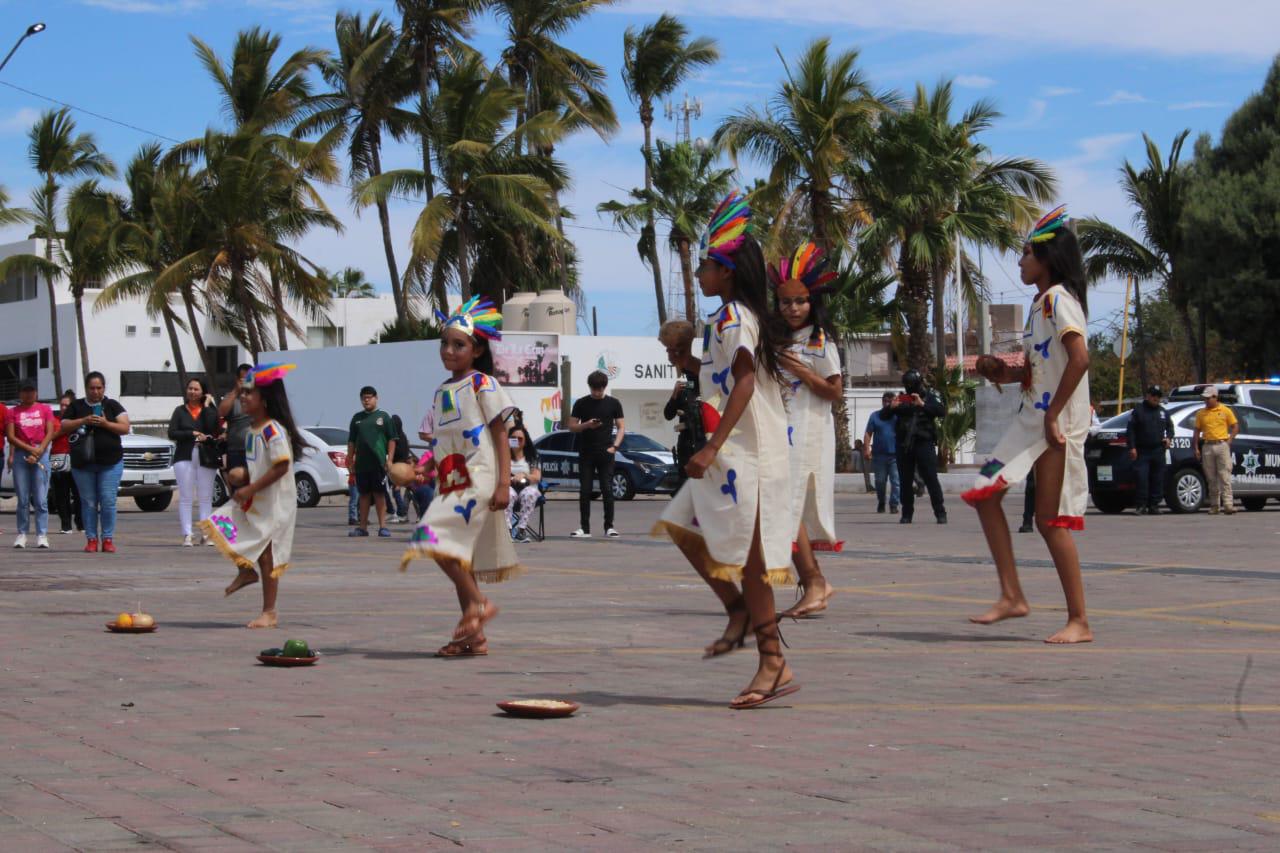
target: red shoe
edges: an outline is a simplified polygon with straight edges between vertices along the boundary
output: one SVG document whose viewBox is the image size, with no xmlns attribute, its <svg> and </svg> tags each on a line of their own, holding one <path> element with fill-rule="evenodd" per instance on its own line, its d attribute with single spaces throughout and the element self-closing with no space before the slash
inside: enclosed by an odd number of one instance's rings
<svg viewBox="0 0 1280 853">
<path fill-rule="evenodd" d="M 97 553 L 99 549 L 98 546 L 98 540 L 95 538 L 89 538 L 83 550 L 87 553 Z"/>
<path fill-rule="evenodd" d="M 102 543 L 102 552 L 107 553 L 115 553 L 116 549 L 111 538 L 105 538 Z"/>
</svg>

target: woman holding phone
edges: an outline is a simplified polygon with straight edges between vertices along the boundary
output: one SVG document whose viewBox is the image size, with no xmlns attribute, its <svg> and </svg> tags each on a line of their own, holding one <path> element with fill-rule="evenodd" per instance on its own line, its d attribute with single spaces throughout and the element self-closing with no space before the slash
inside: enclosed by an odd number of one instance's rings
<svg viewBox="0 0 1280 853">
<path fill-rule="evenodd" d="M 121 437 L 130 432 L 130 420 L 122 404 L 105 396 L 105 379 L 102 373 L 95 371 L 87 374 L 85 382 L 85 397 L 74 401 L 68 408 L 59 433 L 70 438 L 73 475 L 80 497 L 82 519 L 87 540 L 84 552 L 97 553 L 101 542 L 101 552 L 115 554 L 114 538 L 117 494 L 123 469 L 123 453 Z M 91 437 L 93 445 L 92 459 L 86 459 L 76 452 L 75 445 Z"/>
<path fill-rule="evenodd" d="M 507 521 L 515 541 L 527 541 L 529 524 L 541 493 L 539 486 L 541 475 L 537 451 L 527 430 L 520 419 L 509 431 L 509 439 L 511 460 L 510 501 L 507 508 Z"/>
</svg>

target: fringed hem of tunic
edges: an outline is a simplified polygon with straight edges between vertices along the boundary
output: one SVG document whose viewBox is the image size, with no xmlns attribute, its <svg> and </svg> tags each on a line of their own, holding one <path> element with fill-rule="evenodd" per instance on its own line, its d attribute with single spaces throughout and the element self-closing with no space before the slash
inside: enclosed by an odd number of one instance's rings
<svg viewBox="0 0 1280 853">
<path fill-rule="evenodd" d="M 707 574 L 710 578 L 738 583 L 742 580 L 745 566 L 720 562 L 713 558 L 706 546 L 705 539 L 701 534 L 668 521 L 659 520 L 651 530 L 650 535 L 655 538 L 668 538 L 679 547 L 699 552 Z M 790 566 L 780 568 L 766 568 L 766 582 L 772 586 L 794 585 L 796 581 Z"/>
<path fill-rule="evenodd" d="M 206 519 L 198 522 L 198 526 L 203 532 L 205 536 L 211 539 L 216 549 L 225 557 L 235 564 L 237 568 L 243 570 L 256 571 L 256 563 L 238 553 L 226 539 L 221 530 L 212 522 Z M 277 570 L 273 570 L 272 576 L 276 577 L 288 567 L 286 566 Z"/>
<path fill-rule="evenodd" d="M 1046 524 L 1051 527 L 1061 528 L 1073 531 L 1081 531 L 1085 529 L 1084 517 L 1078 516 L 1060 515 L 1049 520 Z"/>
<path fill-rule="evenodd" d="M 825 552 L 840 553 L 844 551 L 845 542 L 841 540 L 833 542 L 827 541 L 811 540 L 810 543 L 811 550 L 818 552 Z M 798 552 L 799 548 L 798 542 L 793 542 L 792 549 L 793 554 Z"/>
<path fill-rule="evenodd" d="M 485 583 L 500 583 L 516 577 L 524 573 L 524 567 L 518 564 L 490 570 L 478 571 L 474 570 L 471 561 L 437 548 L 409 548 L 402 556 L 399 567 L 401 572 L 406 571 L 410 563 L 415 559 L 423 557 L 438 560 L 449 560 L 458 562 L 464 570 L 473 575 L 478 582 Z"/>
<path fill-rule="evenodd" d="M 996 480 L 990 484 L 985 486 L 971 489 L 962 493 L 961 499 L 970 505 L 974 506 L 1008 489 L 1010 484 L 1002 476 L 998 476 Z"/>
</svg>

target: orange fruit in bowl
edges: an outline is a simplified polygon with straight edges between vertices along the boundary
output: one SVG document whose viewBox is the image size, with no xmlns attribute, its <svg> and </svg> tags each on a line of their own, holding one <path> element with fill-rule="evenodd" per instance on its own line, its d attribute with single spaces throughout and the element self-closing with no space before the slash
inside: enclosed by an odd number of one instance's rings
<svg viewBox="0 0 1280 853">
<path fill-rule="evenodd" d="M 133 618 L 129 613 L 123 612 L 116 617 L 115 626 L 123 628 L 128 628 L 133 626 Z"/>
</svg>

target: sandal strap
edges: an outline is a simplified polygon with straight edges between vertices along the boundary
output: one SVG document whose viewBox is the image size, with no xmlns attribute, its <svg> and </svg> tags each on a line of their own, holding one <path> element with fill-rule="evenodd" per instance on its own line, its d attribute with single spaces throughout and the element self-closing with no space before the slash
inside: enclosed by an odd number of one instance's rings
<svg viewBox="0 0 1280 853">
<path fill-rule="evenodd" d="M 756 633 L 759 654 L 776 657 L 783 657 L 781 651 L 773 652 L 763 650 L 763 644 L 776 638 L 783 647 L 790 648 L 782 633 L 779 620 L 775 618 L 773 621 L 754 626 L 752 630 Z M 771 633 L 768 629 L 772 629 Z"/>
</svg>

